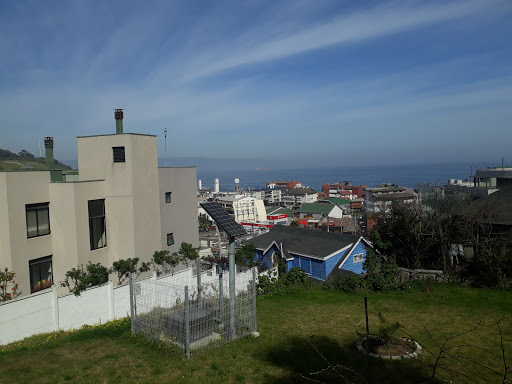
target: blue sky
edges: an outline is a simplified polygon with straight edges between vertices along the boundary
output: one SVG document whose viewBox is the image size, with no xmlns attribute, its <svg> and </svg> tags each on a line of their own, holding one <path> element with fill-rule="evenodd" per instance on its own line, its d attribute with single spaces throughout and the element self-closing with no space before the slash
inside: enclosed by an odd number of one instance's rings
<svg viewBox="0 0 512 384">
<path fill-rule="evenodd" d="M 0 148 L 18 151 L 24 148 L 38 155 L 40 138 L 55 136 L 55 156 L 60 159 L 76 159 L 76 136 L 115 133 L 114 108 L 125 108 L 125 131 L 158 135 L 160 157 L 265 158 L 285 162 L 337 165 L 460 162 L 498 162 L 503 155 L 512 164 L 512 1 L 494 1 L 274 1 L 17 1 L 0 1 Z M 164 151 L 163 129 L 168 128 L 167 151 Z"/>
</svg>

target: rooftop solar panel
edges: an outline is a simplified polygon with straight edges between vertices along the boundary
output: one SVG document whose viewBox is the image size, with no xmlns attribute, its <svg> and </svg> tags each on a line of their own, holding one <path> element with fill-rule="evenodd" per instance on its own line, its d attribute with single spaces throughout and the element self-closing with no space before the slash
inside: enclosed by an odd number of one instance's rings
<svg viewBox="0 0 512 384">
<path fill-rule="evenodd" d="M 220 204 L 213 202 L 209 202 L 207 203 L 202 203 L 200 204 L 205 210 L 221 228 L 224 231 L 231 237 L 241 235 L 246 233 L 246 230 L 232 218 Z"/>
</svg>

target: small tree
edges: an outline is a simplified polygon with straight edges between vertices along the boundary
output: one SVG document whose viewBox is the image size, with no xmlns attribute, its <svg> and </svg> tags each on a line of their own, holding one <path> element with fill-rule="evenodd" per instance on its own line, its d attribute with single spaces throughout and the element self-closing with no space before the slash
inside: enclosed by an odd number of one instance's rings
<svg viewBox="0 0 512 384">
<path fill-rule="evenodd" d="M 199 226 L 202 230 L 206 231 L 210 228 L 211 224 L 207 217 L 203 215 L 199 215 L 201 216 L 198 216 Z"/>
<path fill-rule="evenodd" d="M 291 220 L 290 226 L 295 227 L 301 227 L 301 225 L 299 221 L 297 220 L 293 220 L 292 222 Z"/>
<path fill-rule="evenodd" d="M 158 275 L 165 273 L 174 273 L 174 269 L 182 262 L 186 262 L 197 259 L 199 257 L 198 248 L 193 247 L 190 243 L 182 242 L 179 251 L 171 254 L 168 250 L 155 251 L 155 252 L 151 261 L 149 262 Z"/>
<path fill-rule="evenodd" d="M 108 281 L 108 275 L 111 271 L 99 263 L 94 264 L 89 261 L 85 268 L 83 264 L 75 268 L 73 268 L 65 274 L 65 280 L 60 285 L 69 289 L 69 291 L 75 294 L 75 296 L 80 296 L 80 294 L 88 288 L 102 284 Z"/>
<path fill-rule="evenodd" d="M 129 258 L 125 260 L 123 259 L 114 262 L 110 270 L 110 272 L 115 274 L 118 279 L 118 284 L 122 284 L 127 278 L 127 273 L 135 274 L 137 278 L 137 276 L 142 273 L 150 270 L 150 264 L 143 262 L 138 268 L 139 258 Z"/>
<path fill-rule="evenodd" d="M 247 243 L 249 244 L 245 244 L 242 248 L 237 250 L 235 254 L 235 262 L 236 264 L 241 266 L 252 267 L 258 263 L 254 262 L 255 252 L 256 252 L 255 247 L 252 243 Z"/>
<path fill-rule="evenodd" d="M 15 272 L 10 272 L 7 267 L 2 271 L 0 271 L 0 302 L 4 302 L 10 300 L 12 300 L 22 294 L 18 290 L 18 284 L 14 281 L 15 276 Z"/>
<path fill-rule="evenodd" d="M 199 258 L 198 248 L 193 247 L 191 243 L 182 242 L 179 251 L 177 252 L 182 261 L 194 260 L 198 258 Z"/>
<path fill-rule="evenodd" d="M 170 252 L 166 250 L 162 250 L 160 251 L 155 251 L 151 260 L 150 263 L 153 268 L 157 273 L 159 275 L 166 273 L 173 272 L 175 267 L 179 264 L 179 259 L 176 255 L 176 253 L 170 254 Z"/>
</svg>

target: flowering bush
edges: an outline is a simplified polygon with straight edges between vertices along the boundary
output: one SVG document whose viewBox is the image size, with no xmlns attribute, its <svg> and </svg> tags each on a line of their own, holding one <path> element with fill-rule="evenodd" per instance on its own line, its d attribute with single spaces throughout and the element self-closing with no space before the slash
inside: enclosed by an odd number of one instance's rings
<svg viewBox="0 0 512 384">
<path fill-rule="evenodd" d="M 2 271 L 0 271 L 0 302 L 4 302 L 10 300 L 12 300 L 22 294 L 18 290 L 18 284 L 14 281 L 15 276 L 15 272 L 10 272 L 7 267 Z"/>
</svg>

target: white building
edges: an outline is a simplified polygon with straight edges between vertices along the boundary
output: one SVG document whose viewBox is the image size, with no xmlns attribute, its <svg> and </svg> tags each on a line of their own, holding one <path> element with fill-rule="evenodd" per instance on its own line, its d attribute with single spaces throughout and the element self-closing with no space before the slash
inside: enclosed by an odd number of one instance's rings
<svg viewBox="0 0 512 384">
<path fill-rule="evenodd" d="M 281 189 L 275 188 L 264 188 L 260 189 L 256 189 L 252 190 L 244 193 L 248 196 L 254 197 L 254 198 L 263 200 L 266 206 L 275 206 L 280 204 L 281 200 L 281 193 L 282 193 Z"/>
<path fill-rule="evenodd" d="M 286 190 L 283 190 L 281 196 L 282 204 L 287 208 L 291 209 L 300 207 L 301 204 L 306 203 L 315 203 L 318 199 L 318 195 L 315 191 L 310 188 L 290 188 Z"/>
<path fill-rule="evenodd" d="M 407 187 L 402 187 L 392 184 L 384 183 L 376 188 L 368 188 L 365 197 L 365 212 L 372 213 L 387 212 L 390 208 L 393 202 L 408 203 L 414 203 L 418 201 L 418 193 L 413 188 Z"/>
<path fill-rule="evenodd" d="M 78 137 L 78 175 L 53 169 L 53 138 L 45 138 L 48 171 L 0 171 L 0 265 L 16 273 L 16 281 L 24 295 L 47 288 L 63 280 L 67 271 L 89 261 L 110 267 L 115 260 L 138 257 L 143 261 L 149 261 L 155 251 L 163 249 L 174 251 L 179 249 L 181 242 L 188 242 L 198 247 L 198 225 L 196 215 L 195 168 L 158 168 L 156 136 L 127 133 L 123 133 L 122 122 L 123 110 L 116 110 L 117 134 L 82 137 Z"/>
<path fill-rule="evenodd" d="M 238 194 L 230 196 L 220 197 L 217 200 L 219 204 L 228 210 L 228 212 L 232 213 L 236 222 L 241 223 L 243 222 L 248 223 L 262 223 L 266 222 L 266 212 L 263 200 Z"/>
</svg>

